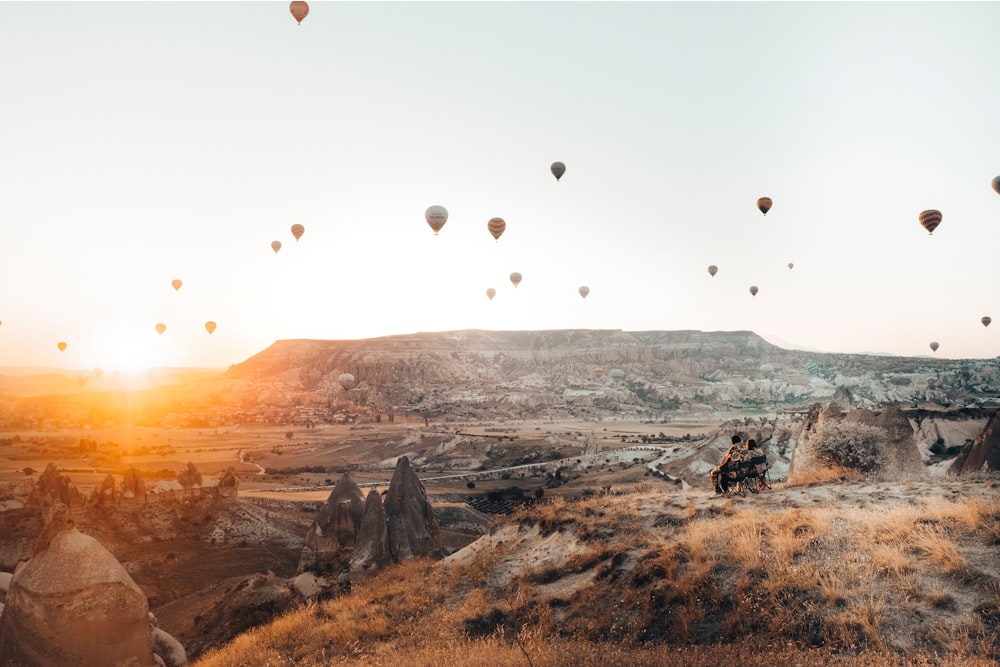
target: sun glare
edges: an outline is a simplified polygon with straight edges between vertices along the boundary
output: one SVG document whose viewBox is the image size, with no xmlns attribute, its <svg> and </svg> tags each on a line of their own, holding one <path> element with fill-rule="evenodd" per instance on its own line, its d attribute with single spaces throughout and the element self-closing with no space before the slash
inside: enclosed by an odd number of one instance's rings
<svg viewBox="0 0 1000 667">
<path fill-rule="evenodd" d="M 138 326 L 131 322 L 116 322 L 104 328 L 99 332 L 94 345 L 95 353 L 94 366 L 124 374 L 144 374 L 157 364 L 156 355 L 149 332 L 140 331 Z"/>
</svg>

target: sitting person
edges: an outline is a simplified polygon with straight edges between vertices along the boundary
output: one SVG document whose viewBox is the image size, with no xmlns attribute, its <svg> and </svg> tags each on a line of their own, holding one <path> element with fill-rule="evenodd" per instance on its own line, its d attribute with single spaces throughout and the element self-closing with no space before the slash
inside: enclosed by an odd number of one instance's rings
<svg viewBox="0 0 1000 667">
<path fill-rule="evenodd" d="M 750 468 L 747 476 L 756 478 L 758 488 L 770 488 L 766 481 L 765 476 L 768 468 L 766 455 L 754 439 L 748 439 L 746 445 L 746 450 L 750 463 Z"/>
<path fill-rule="evenodd" d="M 710 479 L 712 483 L 716 494 L 724 494 L 728 489 L 730 480 L 734 478 L 740 462 L 744 457 L 743 450 L 739 448 L 742 438 L 738 435 L 733 435 L 731 439 L 731 446 L 720 463 L 710 471 Z"/>
</svg>

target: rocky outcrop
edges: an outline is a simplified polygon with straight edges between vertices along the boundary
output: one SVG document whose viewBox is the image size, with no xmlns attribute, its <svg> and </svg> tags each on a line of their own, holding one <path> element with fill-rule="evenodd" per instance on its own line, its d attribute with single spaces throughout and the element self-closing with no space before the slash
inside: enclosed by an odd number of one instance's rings
<svg viewBox="0 0 1000 667">
<path fill-rule="evenodd" d="M 97 507 L 107 508 L 111 508 L 116 506 L 118 499 L 118 494 L 117 485 L 113 476 L 109 473 L 104 479 L 99 487 L 96 487 L 92 493 L 90 499 L 91 504 Z"/>
<path fill-rule="evenodd" d="M 56 503 L 61 503 L 69 507 L 75 507 L 82 503 L 83 497 L 77 488 L 67 476 L 61 474 L 53 463 L 49 463 L 35 483 L 28 497 L 28 505 L 45 513 Z"/>
<path fill-rule="evenodd" d="M 866 475 L 887 479 L 915 479 L 925 475 L 924 466 L 914 438 L 914 431 L 909 421 L 897 405 L 889 405 L 877 411 L 860 409 L 843 412 L 838 404 L 832 403 L 825 408 L 816 403 L 810 410 L 798 434 L 789 467 L 789 481 L 794 482 L 821 468 L 838 467 L 854 469 Z"/>
<path fill-rule="evenodd" d="M 395 562 L 401 562 L 414 557 L 436 555 L 439 549 L 438 538 L 438 524 L 422 483 L 418 479 L 410 466 L 408 458 L 404 456 L 399 458 L 385 501 L 385 512 L 388 524 L 388 545 L 390 554 Z"/>
<path fill-rule="evenodd" d="M 365 499 L 360 489 L 345 473 L 335 485 L 307 535 L 300 560 L 298 571 L 303 572 L 307 570 L 323 574 L 343 572 L 348 569 L 360 529 L 365 507 Z"/>
<path fill-rule="evenodd" d="M 378 490 L 373 488 L 368 494 L 356 546 L 350 563 L 351 581 L 356 582 L 360 581 L 391 562 L 391 557 L 388 545 L 388 535 L 386 514 L 381 495 Z"/>
<path fill-rule="evenodd" d="M 192 462 L 188 462 L 185 468 L 180 471 L 177 475 L 177 480 L 185 490 L 189 491 L 196 487 L 201 487 L 203 482 L 202 474 Z"/>
<path fill-rule="evenodd" d="M 121 488 L 121 502 L 124 507 L 138 507 L 146 504 L 147 500 L 147 492 L 145 483 L 138 471 L 134 468 L 129 468 L 125 473 Z"/>
<path fill-rule="evenodd" d="M 996 411 L 989 419 L 982 432 L 977 436 L 973 442 L 963 447 L 948 471 L 951 474 L 960 475 L 983 471 L 995 471 L 1000 470 L 1000 411 Z"/>
<path fill-rule="evenodd" d="M 237 497 L 240 481 L 233 466 L 229 466 L 221 476 L 217 486 L 217 492 L 220 497 Z"/>
<path fill-rule="evenodd" d="M 49 519 L 30 560 L 18 568 L 12 577 L 4 611 L 0 619 L 0 667 L 103 667 L 125 663 L 139 667 L 153 667 L 157 664 L 147 619 L 148 605 L 145 595 L 113 556 L 95 540 L 77 530 L 66 506 L 58 502 L 50 511 Z"/>
</svg>

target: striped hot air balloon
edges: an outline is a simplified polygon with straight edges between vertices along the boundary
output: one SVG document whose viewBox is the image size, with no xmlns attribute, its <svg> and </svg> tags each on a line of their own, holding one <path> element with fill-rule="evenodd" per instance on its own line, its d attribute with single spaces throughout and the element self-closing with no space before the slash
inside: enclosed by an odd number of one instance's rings
<svg viewBox="0 0 1000 667">
<path fill-rule="evenodd" d="M 276 253 L 281 249 L 282 245 L 280 241 L 275 240 L 271 243 L 271 247 L 274 252 Z"/>
<path fill-rule="evenodd" d="M 505 230 L 506 224 L 503 218 L 495 217 L 488 220 L 488 230 L 495 240 L 498 240 Z"/>
<path fill-rule="evenodd" d="M 304 226 L 300 224 L 296 223 L 291 226 L 291 232 L 294 237 L 297 241 L 301 238 L 304 233 Z"/>
<path fill-rule="evenodd" d="M 934 230 L 938 227 L 942 220 L 942 215 L 940 211 L 932 209 L 921 212 L 919 216 L 919 222 L 928 232 L 932 234 Z"/>
<path fill-rule="evenodd" d="M 515 289 L 522 280 L 522 274 L 518 272 L 512 272 L 510 275 L 510 280 L 515 287 Z"/>
</svg>

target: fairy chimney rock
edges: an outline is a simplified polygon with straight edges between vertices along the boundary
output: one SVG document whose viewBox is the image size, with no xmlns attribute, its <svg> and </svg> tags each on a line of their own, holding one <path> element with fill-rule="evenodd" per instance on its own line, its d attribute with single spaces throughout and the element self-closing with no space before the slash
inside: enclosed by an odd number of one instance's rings
<svg viewBox="0 0 1000 667">
<path fill-rule="evenodd" d="M 91 502 L 98 507 L 115 507 L 118 497 L 117 485 L 112 475 L 109 473 L 104 479 L 99 487 L 95 488 L 91 496 Z"/>
<path fill-rule="evenodd" d="M 146 503 L 146 490 L 145 483 L 138 471 L 134 468 L 129 468 L 125 473 L 121 489 L 121 501 L 126 504 L 143 505 Z"/>
<path fill-rule="evenodd" d="M 995 471 L 1000 470 L 1000 409 L 989 418 L 983 431 L 977 436 L 973 442 L 965 446 L 949 468 L 949 473 L 958 475 L 984 471 Z"/>
<path fill-rule="evenodd" d="M 438 525 L 424 488 L 411 468 L 408 458 L 404 456 L 399 458 L 385 500 L 385 511 L 387 518 L 388 549 L 394 561 L 399 562 L 415 557 L 431 555 L 436 555 L 440 548 L 438 541 Z"/>
<path fill-rule="evenodd" d="M 28 499 L 28 504 L 47 513 L 54 503 L 59 502 L 71 507 L 80 504 L 83 498 L 78 490 L 68 477 L 59 473 L 54 463 L 50 462 L 46 467 L 33 487 Z"/>
<path fill-rule="evenodd" d="M 351 556 L 357 540 L 365 507 L 365 498 L 360 489 L 345 473 L 335 485 L 307 534 L 298 569 L 300 573 L 308 570 L 319 573 L 340 572 L 348 569 Z"/>
<path fill-rule="evenodd" d="M 374 488 L 369 491 L 366 501 L 361 526 L 353 556 L 350 563 L 351 577 L 352 582 L 361 581 L 391 562 L 391 558 L 388 546 L 387 519 L 380 492 Z"/>
<path fill-rule="evenodd" d="M 95 540 L 77 530 L 65 505 L 57 503 L 50 512 L 49 519 L 30 560 L 18 569 L 12 577 L 4 611 L 0 619 L 0 667 L 104 667 L 108 665 L 127 664 L 137 667 L 154 667 L 157 663 L 147 619 L 148 607 L 146 596 L 112 555 Z"/>
<path fill-rule="evenodd" d="M 190 490 L 196 486 L 200 488 L 203 482 L 202 476 L 200 472 L 192 462 L 188 462 L 185 468 L 180 471 L 177 476 L 177 480 L 185 490 Z"/>
</svg>

